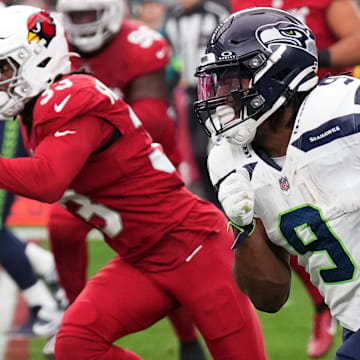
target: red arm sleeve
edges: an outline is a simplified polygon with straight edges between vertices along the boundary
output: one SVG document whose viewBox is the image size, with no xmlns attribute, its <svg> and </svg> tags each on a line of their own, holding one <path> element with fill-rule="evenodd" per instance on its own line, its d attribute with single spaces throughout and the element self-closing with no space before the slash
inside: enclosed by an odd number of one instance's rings
<svg viewBox="0 0 360 360">
<path fill-rule="evenodd" d="M 181 156 L 177 145 L 175 119 L 171 117 L 169 104 L 164 100 L 156 98 L 142 98 L 132 103 L 131 106 L 136 114 L 142 122 L 147 131 L 150 133 L 154 141 L 161 144 L 165 153 L 176 168 L 181 161 Z"/>
<path fill-rule="evenodd" d="M 12 159 L 0 158 L 0 187 L 7 191 L 44 202 L 54 202 L 59 200 L 69 185 L 79 172 L 93 151 L 99 148 L 104 140 L 105 136 L 110 133 L 111 127 L 110 125 L 98 118 L 84 117 L 69 122 L 58 131 L 65 131 L 71 128 L 74 133 L 56 137 L 53 133 L 49 134 L 37 147 L 33 157 L 29 158 L 18 158 Z M 107 131 L 103 127 L 107 126 Z"/>
</svg>

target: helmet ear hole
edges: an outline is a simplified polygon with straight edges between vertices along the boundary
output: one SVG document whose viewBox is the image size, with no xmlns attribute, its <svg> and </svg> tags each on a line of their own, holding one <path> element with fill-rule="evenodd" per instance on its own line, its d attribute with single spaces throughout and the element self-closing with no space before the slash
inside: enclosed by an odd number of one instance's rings
<svg viewBox="0 0 360 360">
<path fill-rule="evenodd" d="M 41 68 L 45 68 L 50 61 L 51 59 L 52 58 L 48 57 L 46 58 L 40 62 L 37 66 L 37 67 Z"/>
<path fill-rule="evenodd" d="M 14 58 L 15 57 L 11 57 L 11 55 L 8 59 L 8 62 L 12 67 L 14 71 L 18 69 L 19 69 L 20 65 Z"/>
<path fill-rule="evenodd" d="M 289 68 L 285 68 L 275 74 L 272 75 L 272 77 L 274 80 L 281 81 L 285 80 L 288 75 L 289 75 L 292 70 Z"/>
</svg>

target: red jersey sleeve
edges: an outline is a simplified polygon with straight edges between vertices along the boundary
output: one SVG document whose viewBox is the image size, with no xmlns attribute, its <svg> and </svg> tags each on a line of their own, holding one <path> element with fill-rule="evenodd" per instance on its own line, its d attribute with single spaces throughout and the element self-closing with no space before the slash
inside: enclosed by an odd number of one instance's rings
<svg viewBox="0 0 360 360">
<path fill-rule="evenodd" d="M 281 0 L 277 1 L 271 0 L 231 0 L 231 8 L 232 12 L 234 12 L 253 7 L 272 7 L 284 10 L 289 11 L 295 16 L 302 18 L 306 22 L 306 17 L 310 14 L 312 9 L 321 9 L 325 13 L 326 9 L 333 0 L 319 0 L 315 1 L 311 0 Z"/>
<path fill-rule="evenodd" d="M 131 105 L 135 113 L 142 121 L 144 126 L 151 136 L 153 141 L 161 144 L 166 154 L 175 167 L 178 167 L 182 160 L 180 151 L 178 147 L 178 141 L 176 135 L 177 131 L 174 118 L 172 115 L 172 110 L 168 103 L 162 99 L 150 98 L 144 98 L 138 100 Z"/>
<path fill-rule="evenodd" d="M 54 202 L 60 199 L 68 186 L 83 166 L 91 154 L 98 149 L 101 145 L 105 136 L 111 131 L 111 126 L 99 118 L 92 117 L 74 118 L 59 128 L 55 133 L 50 133 L 40 142 L 35 151 L 32 158 L 22 158 L 10 159 L 0 158 L 0 187 L 8 191 L 12 192 L 44 202 Z M 98 135 L 103 133 L 103 137 Z"/>
<path fill-rule="evenodd" d="M 32 158 L 6 159 L 0 159 L 0 186 L 5 190 L 46 202 L 53 202 L 60 199 L 66 188 L 84 164 L 89 156 L 109 139 L 114 127 L 108 122 L 103 120 L 104 107 L 112 101 L 116 101 L 115 95 L 100 82 L 91 76 L 79 75 L 71 75 L 55 83 L 38 98 L 33 109 L 30 134 L 24 123 L 29 122 L 29 118 L 23 119 L 22 130 L 25 145 Z"/>
<path fill-rule="evenodd" d="M 114 90 L 123 97 L 126 98 L 128 89 L 128 84 L 137 77 L 157 71 L 166 67 L 170 57 L 170 48 L 165 38 L 159 33 L 151 29 L 139 21 L 124 19 L 120 30 L 107 46 L 100 51 L 90 56 L 82 57 L 71 57 L 74 70 L 83 68 L 93 73 L 99 79 L 110 88 Z"/>
<path fill-rule="evenodd" d="M 316 43 L 318 50 L 327 49 L 338 40 L 334 33 L 331 30 L 328 24 L 327 17 L 327 10 L 328 8 L 334 0 L 277 0 L 231 0 L 231 7 L 233 12 L 256 6 L 257 7 L 273 7 L 287 11 L 293 15 L 306 23 L 316 36 Z M 338 74 L 342 72 L 351 71 L 349 68 L 337 69 L 320 67 L 318 73 L 320 79 L 329 73 L 334 74 Z"/>
<path fill-rule="evenodd" d="M 128 82 L 139 76 L 159 70 L 165 67 L 169 61 L 170 57 L 170 48 L 166 39 L 158 32 L 152 29 L 140 22 L 132 20 L 127 20 L 123 25 L 121 32 L 122 56 L 126 55 L 128 78 Z"/>
</svg>

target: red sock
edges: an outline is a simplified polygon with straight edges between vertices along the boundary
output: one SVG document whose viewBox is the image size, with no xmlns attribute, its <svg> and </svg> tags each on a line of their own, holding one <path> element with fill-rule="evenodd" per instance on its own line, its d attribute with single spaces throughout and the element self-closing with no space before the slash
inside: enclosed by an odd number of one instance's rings
<svg viewBox="0 0 360 360">
<path fill-rule="evenodd" d="M 184 342 L 188 342 L 196 340 L 197 338 L 195 326 L 190 316 L 184 308 L 178 308 L 168 315 L 171 323 L 180 341 Z"/>
<path fill-rule="evenodd" d="M 72 303 L 85 286 L 87 279 L 87 268 L 88 260 L 86 236 L 90 229 L 89 225 L 74 216 L 58 204 L 54 204 L 50 209 L 48 228 L 50 239 L 51 248 L 55 259 L 57 271 L 59 276 L 60 283 L 64 289 L 70 303 Z"/>
</svg>

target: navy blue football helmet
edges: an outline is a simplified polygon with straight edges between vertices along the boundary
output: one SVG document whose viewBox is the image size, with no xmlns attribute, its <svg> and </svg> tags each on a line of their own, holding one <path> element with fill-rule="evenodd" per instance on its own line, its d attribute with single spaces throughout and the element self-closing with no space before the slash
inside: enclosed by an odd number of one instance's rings
<svg viewBox="0 0 360 360">
<path fill-rule="evenodd" d="M 306 92 L 313 88 L 318 82 L 317 71 L 318 65 L 317 52 L 314 34 L 304 23 L 287 12 L 272 8 L 256 7 L 234 13 L 224 20 L 213 32 L 204 55 L 201 59 L 201 63 L 195 74 L 198 78 L 198 101 L 194 103 L 197 118 L 208 136 L 225 136 L 236 133 L 236 143 L 249 143 L 255 135 L 256 128 L 272 114 L 291 99 L 296 92 Z"/>
</svg>

